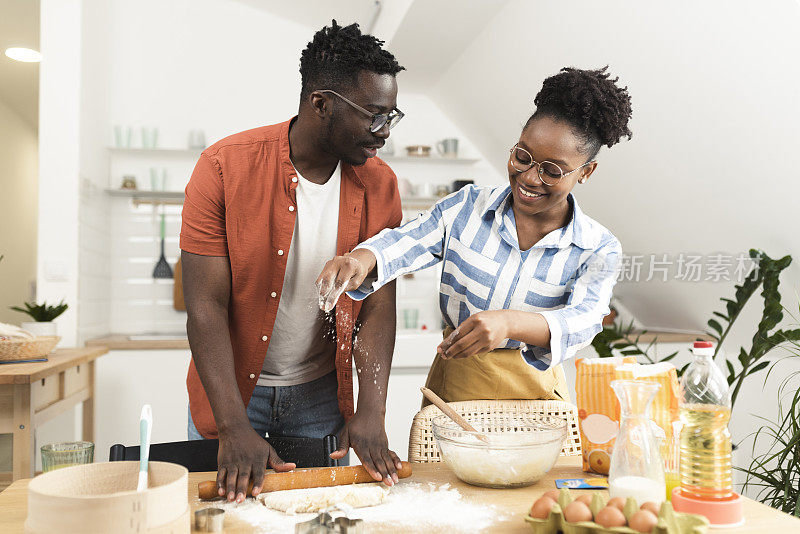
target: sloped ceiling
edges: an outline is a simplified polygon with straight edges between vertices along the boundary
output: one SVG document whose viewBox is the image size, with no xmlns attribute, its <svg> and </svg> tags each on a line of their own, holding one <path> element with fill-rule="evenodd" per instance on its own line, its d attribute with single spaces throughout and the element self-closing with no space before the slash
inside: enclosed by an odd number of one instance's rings
<svg viewBox="0 0 800 534">
<path fill-rule="evenodd" d="M 508 0 L 462 0 L 455 2 L 451 0 L 418 0 L 411 3 L 396 31 L 388 44 L 389 48 L 407 70 L 402 73 L 403 89 L 418 92 L 427 92 L 436 84 L 453 63 L 458 59 L 492 19 L 508 4 Z"/>
<path fill-rule="evenodd" d="M 359 23 L 363 28 L 368 26 L 371 22 L 376 10 L 376 0 L 295 0 L 291 1 L 281 0 L 236 0 L 236 1 L 312 28 L 320 28 L 331 23 L 331 19 L 336 19 L 339 24 L 345 25 L 355 22 Z"/>
<path fill-rule="evenodd" d="M 800 3 L 786 0 L 762 4 L 743 0 L 679 1 L 656 3 L 623 0 L 557 2 L 513 0 L 495 15 L 430 90 L 434 100 L 486 155 L 494 154 L 493 164 L 502 171 L 509 146 L 515 142 L 543 79 L 565 65 L 592 68 L 607 65 L 628 86 L 633 101 L 632 140 L 600 153 L 598 170 L 588 184 L 575 189 L 583 210 L 612 230 L 620 239 L 626 252 L 643 256 L 669 254 L 668 261 L 676 262 L 680 255 L 704 255 L 704 261 L 713 263 L 712 253 L 734 257 L 752 247 L 761 248 L 773 257 L 791 253 L 797 260 L 784 276 L 784 304 L 796 311 L 800 279 L 800 210 L 800 152 L 797 148 L 800 111 L 797 89 L 800 84 L 800 39 Z M 674 262 L 667 282 L 645 280 L 649 274 L 645 266 L 640 282 L 621 282 L 615 293 L 644 325 L 684 330 L 702 329 L 720 297 L 733 294 L 733 281 L 707 281 L 707 264 L 700 282 L 677 281 Z"/>
<path fill-rule="evenodd" d="M 39 65 L 35 63 L 21 63 L 5 56 L 4 51 L 10 47 L 24 47 L 39 50 L 39 0 L 0 0 L 0 61 L 0 100 L 4 101 L 8 107 L 20 115 L 34 130 L 38 130 L 38 101 Z"/>
</svg>

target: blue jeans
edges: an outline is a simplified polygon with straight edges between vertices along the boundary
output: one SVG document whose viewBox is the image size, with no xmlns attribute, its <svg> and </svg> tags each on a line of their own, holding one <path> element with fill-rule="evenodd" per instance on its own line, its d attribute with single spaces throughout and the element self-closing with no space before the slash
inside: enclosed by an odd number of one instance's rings
<svg viewBox="0 0 800 534">
<path fill-rule="evenodd" d="M 339 410 L 337 392 L 338 382 L 335 370 L 327 375 L 310 382 L 293 386 L 280 386 L 274 387 L 256 386 L 246 410 L 249 421 L 258 434 L 263 436 L 284 437 L 298 437 L 321 438 L 327 435 L 337 435 L 344 425 L 344 419 Z M 188 424 L 188 440 L 204 439 L 196 428 L 189 409 Z M 341 465 L 347 465 L 348 456 L 339 461 Z"/>
</svg>

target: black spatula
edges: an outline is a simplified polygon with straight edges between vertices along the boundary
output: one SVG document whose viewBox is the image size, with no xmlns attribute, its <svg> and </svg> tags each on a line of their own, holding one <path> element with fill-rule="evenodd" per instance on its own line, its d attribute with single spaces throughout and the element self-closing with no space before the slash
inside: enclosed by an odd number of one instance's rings
<svg viewBox="0 0 800 534">
<path fill-rule="evenodd" d="M 165 257 L 164 251 L 165 245 L 165 220 L 164 215 L 162 212 L 160 223 L 161 251 L 161 255 L 153 271 L 153 278 L 158 279 L 169 279 L 173 278 L 173 272 Z"/>
</svg>

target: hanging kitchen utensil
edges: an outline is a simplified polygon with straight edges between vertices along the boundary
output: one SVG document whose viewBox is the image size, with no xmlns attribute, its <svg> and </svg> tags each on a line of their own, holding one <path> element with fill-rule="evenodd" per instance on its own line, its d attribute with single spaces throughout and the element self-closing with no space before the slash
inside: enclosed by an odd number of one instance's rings
<svg viewBox="0 0 800 534">
<path fill-rule="evenodd" d="M 161 215 L 160 226 L 161 248 L 161 255 L 153 271 L 153 278 L 158 279 L 169 279 L 173 278 L 173 272 L 165 257 L 164 248 L 165 250 L 165 217 L 162 211 Z"/>
</svg>

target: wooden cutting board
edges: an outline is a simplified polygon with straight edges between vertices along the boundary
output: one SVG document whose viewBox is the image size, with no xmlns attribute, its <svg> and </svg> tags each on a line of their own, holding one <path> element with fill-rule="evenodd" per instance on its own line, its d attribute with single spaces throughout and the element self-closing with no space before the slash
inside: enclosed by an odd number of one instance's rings
<svg viewBox="0 0 800 534">
<path fill-rule="evenodd" d="M 174 309 L 180 311 L 186 311 L 183 293 L 182 282 L 182 272 L 181 259 L 179 258 L 175 266 L 174 271 L 173 303 Z"/>
</svg>

